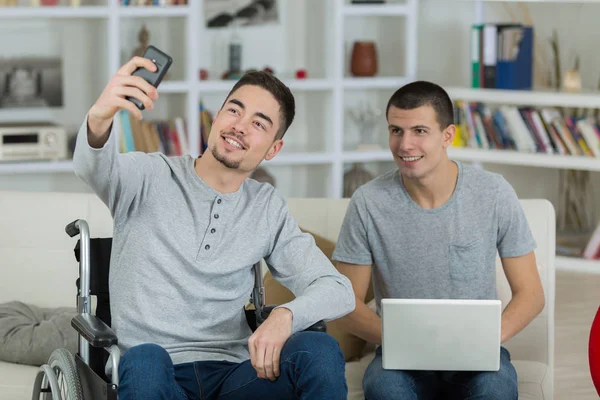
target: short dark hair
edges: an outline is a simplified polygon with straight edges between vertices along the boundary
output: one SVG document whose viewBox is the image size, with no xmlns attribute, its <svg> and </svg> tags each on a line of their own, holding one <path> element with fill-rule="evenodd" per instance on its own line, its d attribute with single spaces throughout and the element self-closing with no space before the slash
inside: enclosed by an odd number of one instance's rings
<svg viewBox="0 0 600 400">
<path fill-rule="evenodd" d="M 270 92 L 280 105 L 280 127 L 276 135 L 276 139 L 281 139 L 293 121 L 295 116 L 295 99 L 289 88 L 280 80 L 271 73 L 264 71 L 249 71 L 240 78 L 233 87 L 227 96 L 225 102 L 237 90 L 242 86 L 249 85 L 258 86 Z"/>
<path fill-rule="evenodd" d="M 454 113 L 452 101 L 446 91 L 440 86 L 434 83 L 426 81 L 415 81 L 403 86 L 394 93 L 389 100 L 386 110 L 386 119 L 391 106 L 401 109 L 406 110 L 414 109 L 423 106 L 429 105 L 435 110 L 438 123 L 442 129 L 454 123 Z"/>
</svg>

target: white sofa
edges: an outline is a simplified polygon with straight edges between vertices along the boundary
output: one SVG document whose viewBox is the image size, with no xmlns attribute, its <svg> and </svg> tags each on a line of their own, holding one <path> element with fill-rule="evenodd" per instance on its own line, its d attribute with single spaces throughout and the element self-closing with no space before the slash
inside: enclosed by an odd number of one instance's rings
<svg viewBox="0 0 600 400">
<path fill-rule="evenodd" d="M 44 307 L 74 307 L 76 293 L 75 282 L 78 273 L 73 251 L 75 241 L 64 232 L 65 224 L 79 218 L 88 220 L 92 237 L 112 236 L 112 220 L 106 207 L 93 194 L 37 192 L 0 192 L 0 303 L 16 300 Z M 522 332 L 506 344 L 512 355 L 518 373 L 520 399 L 553 399 L 553 367 L 555 214 L 552 206 L 547 200 L 521 200 L 538 245 L 536 252 L 546 296 L 546 306 L 542 313 Z M 310 199 L 290 198 L 288 202 L 291 212 L 302 227 L 333 241 L 337 238 L 348 200 L 344 199 Z M 30 399 L 34 378 L 37 371 L 36 367 L 13 364 L 0 361 L 0 400 Z M 346 363 L 350 399 L 362 399 L 361 383 L 363 374 L 373 355 L 369 352 L 359 361 Z M 498 268 L 498 293 L 504 304 L 510 299 L 510 291 L 502 270 Z"/>
</svg>

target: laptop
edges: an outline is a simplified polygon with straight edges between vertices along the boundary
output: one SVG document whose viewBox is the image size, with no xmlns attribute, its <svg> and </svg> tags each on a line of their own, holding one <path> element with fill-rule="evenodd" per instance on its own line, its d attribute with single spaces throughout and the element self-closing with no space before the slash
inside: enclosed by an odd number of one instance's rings
<svg viewBox="0 0 600 400">
<path fill-rule="evenodd" d="M 382 365 L 384 369 L 451 371 L 498 371 L 500 367 L 501 300 L 410 299 L 382 299 Z"/>
</svg>

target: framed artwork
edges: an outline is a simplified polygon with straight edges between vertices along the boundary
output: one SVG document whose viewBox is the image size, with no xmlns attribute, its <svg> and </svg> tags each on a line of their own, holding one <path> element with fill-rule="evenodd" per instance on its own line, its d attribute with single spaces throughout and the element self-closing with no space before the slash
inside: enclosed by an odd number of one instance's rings
<svg viewBox="0 0 600 400">
<path fill-rule="evenodd" d="M 8 59 L 0 59 L 0 108 L 55 108 L 63 106 L 62 62 L 60 58 L 10 58 Z"/>
<path fill-rule="evenodd" d="M 204 5 L 205 22 L 207 28 L 220 28 L 232 26 L 236 24 L 239 26 L 247 26 L 269 24 L 279 22 L 277 0 L 205 0 Z"/>
</svg>

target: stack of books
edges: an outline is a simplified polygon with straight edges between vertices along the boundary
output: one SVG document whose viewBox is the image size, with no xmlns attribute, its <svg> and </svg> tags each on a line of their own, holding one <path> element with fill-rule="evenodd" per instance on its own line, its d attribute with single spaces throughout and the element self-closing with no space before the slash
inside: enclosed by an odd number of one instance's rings
<svg viewBox="0 0 600 400">
<path fill-rule="evenodd" d="M 473 88 L 528 90 L 532 89 L 533 79 L 533 27 L 517 24 L 503 24 L 487 23 L 472 26 L 471 35 L 471 65 L 472 69 L 471 80 Z"/>
<path fill-rule="evenodd" d="M 510 105 L 502 105 L 495 109 L 491 109 L 488 105 L 476 102 L 455 101 L 455 123 L 457 127 L 457 132 L 452 146 L 482 149 L 507 149 L 523 152 L 596 157 L 600 157 L 600 120 L 596 117 L 581 117 L 563 114 L 559 109 L 551 107 L 521 107 Z"/>
</svg>

